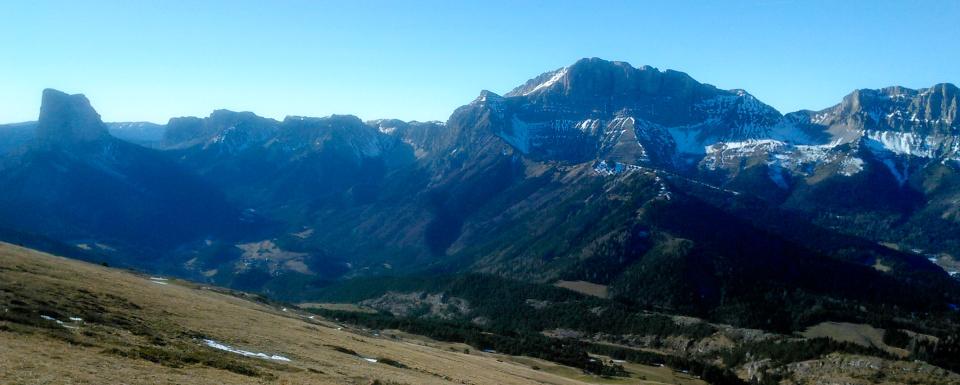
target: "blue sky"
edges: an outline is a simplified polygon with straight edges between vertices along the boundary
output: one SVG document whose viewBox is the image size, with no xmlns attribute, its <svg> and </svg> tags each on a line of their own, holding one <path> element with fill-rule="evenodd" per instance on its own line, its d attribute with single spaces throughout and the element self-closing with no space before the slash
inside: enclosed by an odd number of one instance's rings
<svg viewBox="0 0 960 385">
<path fill-rule="evenodd" d="M 50 87 L 87 95 L 106 121 L 164 121 L 173 116 L 205 116 L 215 108 L 249 110 L 265 116 L 354 114 L 366 119 L 393 117 L 408 120 L 445 120 L 455 108 L 472 100 L 483 88 L 502 93 L 540 73 L 564 66 L 582 57 L 599 57 L 684 71 L 700 81 L 724 88 L 743 88 L 782 111 L 827 108 L 855 88 L 877 88 L 895 84 L 918 88 L 941 82 L 960 83 L 960 1 L 580 1 L 198 1 L 0 1 L 0 122 L 35 120 L 42 88 Z"/>
</svg>

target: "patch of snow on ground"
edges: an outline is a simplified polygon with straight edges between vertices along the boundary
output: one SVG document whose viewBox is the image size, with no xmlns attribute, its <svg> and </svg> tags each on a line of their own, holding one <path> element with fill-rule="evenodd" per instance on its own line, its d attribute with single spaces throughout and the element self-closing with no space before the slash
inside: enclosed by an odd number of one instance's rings
<svg viewBox="0 0 960 385">
<path fill-rule="evenodd" d="M 661 177 L 655 175 L 654 180 L 659 185 L 658 190 L 658 197 L 664 198 L 670 201 L 671 197 L 671 193 Z"/>
<path fill-rule="evenodd" d="M 77 327 L 73 326 L 66 325 L 64 322 L 53 317 L 46 315 L 40 315 L 41 318 L 45 320 L 54 322 L 59 325 L 65 328 L 72 329 L 77 329 Z"/>
<path fill-rule="evenodd" d="M 642 167 L 634 165 L 617 162 L 609 163 L 604 160 L 601 160 L 594 165 L 593 169 L 597 174 L 604 175 L 614 175 L 622 173 L 628 171 L 640 170 Z"/>
<path fill-rule="evenodd" d="M 797 162 L 800 163 L 814 163 L 829 160 L 831 155 L 830 152 L 835 146 L 835 144 L 828 144 L 826 145 L 800 145 L 796 146 Z"/>
<path fill-rule="evenodd" d="M 751 139 L 751 140 L 736 142 L 720 142 L 704 147 L 704 153 L 724 152 L 729 151 L 739 154 L 751 154 L 755 152 L 759 149 L 777 149 L 784 146 L 784 143 L 776 140 L 766 139 L 755 140 Z"/>
<path fill-rule="evenodd" d="M 771 153 L 784 153 L 783 149 L 789 146 L 781 142 L 776 140 L 765 139 L 761 140 L 752 140 L 733 142 L 718 142 L 704 147 L 704 151 L 706 155 L 704 164 L 707 169 L 714 170 L 725 165 L 734 165 L 739 164 L 742 158 L 750 157 L 758 154 Z M 773 164 L 773 162 L 768 162 L 768 164 Z"/>
<path fill-rule="evenodd" d="M 263 353 L 252 352 L 234 348 L 209 339 L 205 339 L 204 342 L 208 347 L 233 353 L 245 356 L 272 360 L 289 362 L 291 359 L 278 355 L 270 355 Z"/>
<path fill-rule="evenodd" d="M 856 174 L 863 170 L 863 160 L 859 158 L 855 157 L 849 157 L 841 161 L 840 168 L 837 173 L 848 177 Z"/>
<path fill-rule="evenodd" d="M 381 121 L 378 125 L 378 129 L 381 133 L 388 134 L 388 135 L 393 133 L 397 128 L 396 126 L 385 126 Z"/>
<path fill-rule="evenodd" d="M 587 119 L 582 121 L 576 122 L 574 126 L 576 129 L 589 135 L 595 135 L 598 131 L 598 130 L 604 126 L 603 121 L 596 119 Z"/>
<path fill-rule="evenodd" d="M 902 154 L 928 158 L 934 157 L 934 149 L 937 145 L 930 136 L 920 136 L 907 132 L 877 131 L 868 130 L 863 134 L 869 139 L 876 142 L 880 147 L 896 154 Z"/>
</svg>

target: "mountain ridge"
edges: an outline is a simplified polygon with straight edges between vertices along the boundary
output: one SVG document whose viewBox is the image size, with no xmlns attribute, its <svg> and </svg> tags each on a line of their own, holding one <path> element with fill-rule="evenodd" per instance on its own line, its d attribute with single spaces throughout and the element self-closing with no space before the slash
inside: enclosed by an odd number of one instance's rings
<svg viewBox="0 0 960 385">
<path fill-rule="evenodd" d="M 455 110 L 446 122 L 363 121 L 354 116 L 263 118 L 253 113 L 217 110 L 204 118 L 172 118 L 156 149 L 142 148 L 105 135 L 119 152 L 72 153 L 51 148 L 50 155 L 9 156 L 9 166 L 0 168 L 0 179 L 13 186 L 40 186 L 62 198 L 42 203 L 26 189 L 0 192 L 0 209 L 7 211 L 5 227 L 30 230 L 73 245 L 104 244 L 151 251 L 139 264 L 200 280 L 287 298 L 301 298 L 343 278 L 388 274 L 482 272 L 545 284 L 559 279 L 599 281 L 620 299 L 756 327 L 791 329 L 822 315 L 802 314 L 809 305 L 846 314 L 863 305 L 898 314 L 906 308 L 937 313 L 960 301 L 960 285 L 922 256 L 875 245 L 882 241 L 908 250 L 923 243 L 926 255 L 960 253 L 960 245 L 949 237 L 926 239 L 960 229 L 960 216 L 949 203 L 960 195 L 954 152 L 899 151 L 899 141 L 876 138 L 863 119 L 874 103 L 898 111 L 919 111 L 941 120 L 933 134 L 953 128 L 952 88 L 945 85 L 927 94 L 898 89 L 903 101 L 859 96 L 822 112 L 800 112 L 783 115 L 743 90 L 720 90 L 682 73 L 589 58 L 562 69 L 539 75 L 505 96 L 484 90 L 475 100 Z M 68 192 L 88 179 L 102 181 L 88 190 L 92 198 L 72 217 L 23 215 L 33 208 L 72 208 Z M 860 288 L 836 282 L 818 283 L 814 270 L 827 267 L 846 272 L 887 295 L 895 310 Z M 764 320 L 742 310 L 766 306 L 743 282 L 774 291 L 791 290 Z M 186 232 L 172 231 L 187 218 L 195 222 Z M 137 232 L 150 233 L 155 245 L 136 240 Z M 763 247 L 751 249 L 711 233 Z M 925 121 L 895 128 L 928 127 Z M 76 115 L 79 122 L 92 121 L 87 113 Z M 89 175 L 78 181 L 62 175 Z M 113 226 L 107 216 L 125 225 Z"/>
</svg>

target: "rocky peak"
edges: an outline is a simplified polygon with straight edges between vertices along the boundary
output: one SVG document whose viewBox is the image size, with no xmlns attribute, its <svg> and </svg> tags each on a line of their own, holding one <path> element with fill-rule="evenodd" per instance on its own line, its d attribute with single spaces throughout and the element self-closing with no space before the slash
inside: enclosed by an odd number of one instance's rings
<svg viewBox="0 0 960 385">
<path fill-rule="evenodd" d="M 53 89 L 44 89 L 42 97 L 42 101 L 39 118 L 37 125 L 37 139 L 43 144 L 63 145 L 91 143 L 110 137 L 107 126 L 103 123 L 99 114 L 95 111 L 86 97 L 81 94 L 70 95 Z"/>
<path fill-rule="evenodd" d="M 450 122 L 468 122 L 450 126 L 479 127 L 491 131 L 521 153 L 544 159 L 578 162 L 615 156 L 620 161 L 631 163 L 646 161 L 664 164 L 682 163 L 689 154 L 702 155 L 705 147 L 718 141 L 737 141 L 765 138 L 779 124 L 782 117 L 780 113 L 743 90 L 721 90 L 711 85 L 700 83 L 685 73 L 646 66 L 634 67 L 625 62 L 586 58 L 562 68 L 539 75 L 511 91 L 501 100 L 486 91 L 471 104 L 472 108 L 457 110 Z"/>
<path fill-rule="evenodd" d="M 219 127 L 246 125 L 263 125 L 269 123 L 276 123 L 276 121 L 268 118 L 261 117 L 252 112 L 246 111 L 239 112 L 223 109 L 219 109 L 213 111 L 207 119 L 212 126 Z"/>
<path fill-rule="evenodd" d="M 167 148 L 184 148 L 199 144 L 207 145 L 220 143 L 235 146 L 244 146 L 252 142 L 263 141 L 274 135 L 279 124 L 276 120 L 261 117 L 251 112 L 238 112 L 222 109 L 212 111 L 210 116 L 206 118 L 186 117 L 170 119 L 163 137 L 162 145 Z"/>
<path fill-rule="evenodd" d="M 689 93 L 694 89 L 705 86 L 684 73 L 670 70 L 662 71 L 650 66 L 633 67 L 628 63 L 620 61 L 609 61 L 597 58 L 584 58 L 569 66 L 545 73 L 528 81 L 507 94 L 508 97 L 524 96 L 532 98 L 548 98 L 560 96 L 580 102 L 592 100 L 617 101 L 634 101 L 639 97 L 663 94 Z"/>
<path fill-rule="evenodd" d="M 340 149 L 352 152 L 358 157 L 374 157 L 381 153 L 385 142 L 388 136 L 376 127 L 366 124 L 359 118 L 353 115 L 333 115 L 326 117 L 311 117 L 289 116 L 282 122 L 280 140 L 288 144 L 290 149 L 298 150 L 309 149 L 313 151 L 324 149 Z"/>
<path fill-rule="evenodd" d="M 960 125 L 957 119 L 958 103 L 957 86 L 945 82 L 928 88 L 916 90 L 900 86 L 896 86 L 879 89 L 859 89 L 846 96 L 840 104 L 816 114 L 814 122 L 829 127 L 845 126 L 849 129 L 908 132 L 921 134 L 956 135 Z"/>
<path fill-rule="evenodd" d="M 473 103 L 484 103 L 499 102 L 503 100 L 503 97 L 491 91 L 487 90 L 482 90 L 479 96 L 475 99 Z"/>
</svg>

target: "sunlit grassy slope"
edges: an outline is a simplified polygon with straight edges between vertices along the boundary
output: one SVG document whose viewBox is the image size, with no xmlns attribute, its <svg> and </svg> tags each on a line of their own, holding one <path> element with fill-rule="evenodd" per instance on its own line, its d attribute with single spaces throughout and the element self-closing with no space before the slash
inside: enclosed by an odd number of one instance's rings
<svg viewBox="0 0 960 385">
<path fill-rule="evenodd" d="M 57 257 L 0 242 L 0 384 L 356 384 L 562 384 L 607 383 L 606 380 L 540 360 L 481 353 L 428 342 L 422 338 L 361 330 L 312 317 L 307 313 L 268 302 L 256 296 L 160 277 L 153 277 Z M 615 381 L 619 383 L 644 383 L 671 378 L 669 373 L 637 373 L 636 377 Z M 251 357 L 210 347 L 209 341 L 266 357 Z M 699 383 L 686 378 L 683 383 Z"/>
</svg>

